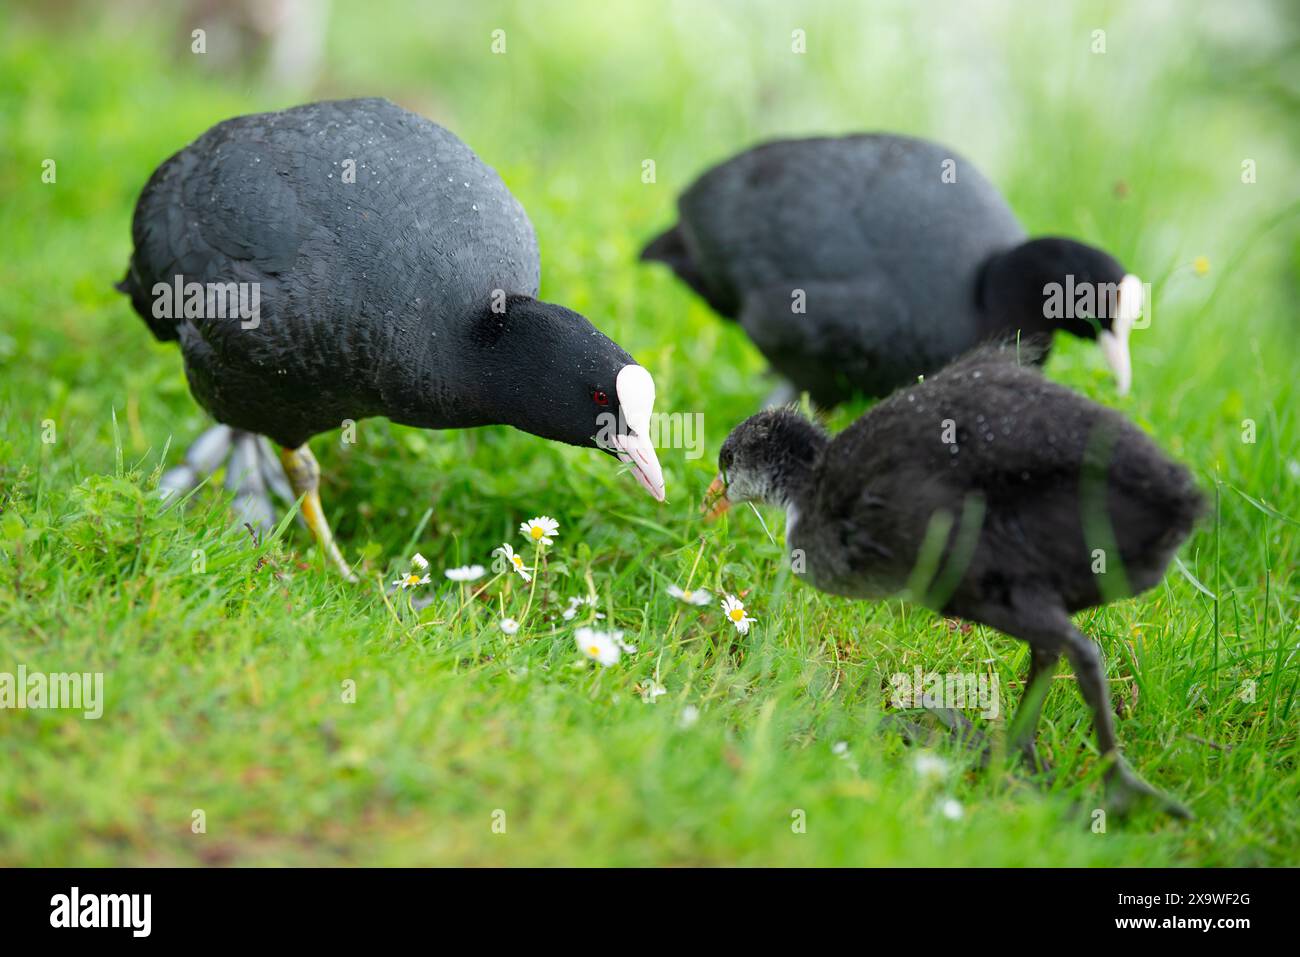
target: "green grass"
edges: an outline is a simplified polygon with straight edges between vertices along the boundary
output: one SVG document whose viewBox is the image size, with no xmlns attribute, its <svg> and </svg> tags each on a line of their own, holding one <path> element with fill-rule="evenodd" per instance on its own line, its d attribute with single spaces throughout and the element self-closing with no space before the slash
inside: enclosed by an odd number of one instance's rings
<svg viewBox="0 0 1300 957">
<path fill-rule="evenodd" d="M 580 4 L 546 6 L 335 4 L 325 76 L 313 89 L 271 91 L 257 79 L 211 69 L 187 52 L 190 24 L 80 16 L 65 22 L 0 15 L 0 671 L 104 671 L 107 707 L 98 722 L 60 711 L 0 711 L 0 864 L 639 864 L 1196 865 L 1300 863 L 1297 767 L 1300 467 L 1296 129 L 1267 68 L 1287 36 L 1265 20 L 1239 23 L 1242 45 L 1220 48 L 1213 10 L 1167 22 L 1135 6 L 1009 7 L 984 24 L 930 7 L 811 5 L 795 15 L 775 6 Z M 1198 812 L 1186 825 L 1144 814 L 1095 834 L 1087 827 L 1102 792 L 1089 718 L 1064 665 L 1047 700 L 1040 747 L 1058 768 L 1054 784 L 1038 788 L 1013 771 L 974 772 L 948 749 L 949 777 L 923 781 L 907 748 L 878 727 L 890 673 L 914 669 L 996 674 L 1009 708 L 1028 659 L 1021 643 L 979 627 L 964 635 L 920 608 L 833 600 L 797 582 L 749 509 L 708 527 L 694 513 L 722 438 L 766 393 L 761 357 L 662 270 L 634 263 L 639 244 L 671 219 L 673 195 L 706 165 L 764 136 L 862 128 L 911 131 L 952 143 L 1003 188 L 1031 231 L 1063 233 L 1105 246 L 1156 286 L 1156 319 L 1134 338 L 1135 393 L 1117 400 L 1095 349 L 1063 341 L 1047 373 L 1127 415 L 1193 468 L 1218 507 L 1181 552 L 1189 574 L 1078 620 L 1105 649 L 1124 747 L 1135 768 Z M 365 583 L 351 587 L 325 571 L 300 526 L 259 547 L 232 523 L 221 492 L 205 487 L 186 508 L 163 511 L 149 493 L 163 464 L 204 427 L 174 348 L 156 343 L 112 286 L 127 262 L 131 204 L 155 164 L 218 119 L 317 97 L 382 93 L 451 127 L 500 172 L 531 213 L 543 246 L 543 296 L 583 311 L 655 373 L 662 411 L 704 412 L 706 455 L 663 450 L 670 502 L 659 507 L 602 457 L 503 429 L 431 434 L 366 420 L 354 447 L 320 436 L 326 505 L 350 559 L 364 558 Z M 489 557 L 523 519 L 545 512 L 562 524 L 525 627 L 512 639 L 496 627 L 501 611 L 519 618 L 529 596 L 519 581 L 497 583 L 466 611 L 440 569 Z M 561 607 L 588 588 L 639 651 L 608 670 L 581 665 Z M 692 584 L 744 595 L 759 624 L 740 639 L 715 608 L 686 608 L 664 594 L 694 571 Z M 433 603 L 416 615 L 381 592 L 417 548 L 433 562 Z M 647 705 L 635 689 L 657 678 L 668 693 Z M 493 28 L 507 30 L 508 54 L 489 54 Z M 789 53 L 793 28 L 807 30 L 808 54 Z M 57 184 L 40 182 L 43 159 L 57 160 Z M 1096 28 L 1107 29 L 1107 53 L 1088 52 Z M 1241 183 L 1242 159 L 1256 160 L 1258 183 Z M 938 811 L 949 797 L 965 807 L 960 821 Z M 640 180 L 645 158 L 656 160 L 657 183 Z M 206 812 L 206 833 L 191 832 L 193 810 Z M 863 409 L 837 412 L 838 429 Z"/>
</svg>

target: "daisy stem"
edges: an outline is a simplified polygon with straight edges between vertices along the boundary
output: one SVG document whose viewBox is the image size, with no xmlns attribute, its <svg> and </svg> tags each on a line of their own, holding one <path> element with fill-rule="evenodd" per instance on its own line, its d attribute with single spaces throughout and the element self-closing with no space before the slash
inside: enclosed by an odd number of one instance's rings
<svg viewBox="0 0 1300 957">
<path fill-rule="evenodd" d="M 519 621 L 519 625 L 521 629 L 530 612 L 535 592 L 538 576 L 538 569 L 541 561 L 542 547 L 539 541 L 536 546 L 535 558 L 530 586 L 529 595 L 524 611 Z"/>
<path fill-rule="evenodd" d="M 408 635 L 411 633 L 396 611 L 385 590 L 383 576 L 377 576 L 377 585 L 380 595 L 394 620 Z"/>
<path fill-rule="evenodd" d="M 686 588 L 690 590 L 691 585 L 693 578 L 703 554 L 706 542 L 703 536 L 700 537 L 700 547 L 698 551 L 694 562 L 688 576 Z"/>
<path fill-rule="evenodd" d="M 700 536 L 700 546 L 687 579 L 686 590 L 690 591 L 693 578 L 702 557 L 706 544 L 705 537 Z M 667 639 L 671 640 L 675 635 L 675 629 L 681 615 L 681 607 L 676 607 L 666 631 Z M 656 666 L 656 677 L 661 662 L 664 648 L 667 644 L 667 640 L 660 648 L 660 654 Z"/>
</svg>

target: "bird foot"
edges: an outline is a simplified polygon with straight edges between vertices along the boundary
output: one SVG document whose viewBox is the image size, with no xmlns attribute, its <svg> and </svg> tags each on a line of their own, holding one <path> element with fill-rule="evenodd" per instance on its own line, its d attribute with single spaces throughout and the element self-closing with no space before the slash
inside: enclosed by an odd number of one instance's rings
<svg viewBox="0 0 1300 957">
<path fill-rule="evenodd" d="M 984 771 L 994 762 L 995 752 L 992 740 L 958 710 L 942 708 L 925 708 L 917 714 L 921 721 L 928 717 L 936 719 L 941 728 L 910 720 L 902 714 L 888 714 L 883 717 L 880 726 L 898 733 L 909 746 L 918 745 L 932 747 L 945 743 L 953 744 L 974 756 L 976 767 Z M 1050 763 L 1039 755 L 1035 743 L 1031 740 L 1025 743 L 1010 742 L 1009 753 L 1031 773 L 1043 779 L 1049 786 L 1053 780 L 1053 770 Z"/>
<path fill-rule="evenodd" d="M 232 506 L 240 523 L 249 525 L 260 539 L 275 527 L 276 509 L 272 501 L 272 495 L 287 503 L 295 500 L 279 462 L 260 436 L 236 430 L 224 425 L 217 425 L 201 434 L 187 450 L 182 463 L 164 473 L 159 481 L 158 496 L 165 501 L 180 498 L 191 492 L 225 463 L 225 486 L 233 494 Z"/>
<path fill-rule="evenodd" d="M 992 753 L 987 736 L 977 729 L 965 716 L 955 709 L 937 708 L 925 708 L 917 710 L 884 715 L 881 721 L 881 727 L 897 732 L 909 746 L 916 745 L 932 747 L 947 743 L 978 756 L 979 765 L 983 767 Z M 918 720 L 909 720 L 912 716 Z"/>
<path fill-rule="evenodd" d="M 935 716 L 948 731 L 953 742 L 963 748 L 980 756 L 980 766 L 984 767 L 987 762 L 987 756 L 991 755 L 991 745 L 986 735 L 977 729 L 969 719 L 958 710 L 947 708 L 926 708 L 927 712 Z"/>
<path fill-rule="evenodd" d="M 1112 814 L 1123 818 L 1140 805 L 1152 805 L 1161 812 L 1180 819 L 1188 820 L 1194 817 L 1193 813 L 1182 804 L 1150 785 L 1132 770 L 1121 755 L 1115 753 L 1112 764 L 1105 774 L 1107 799 Z"/>
<path fill-rule="evenodd" d="M 994 760 L 994 745 L 989 736 L 978 730 L 968 718 L 958 710 L 952 709 L 931 708 L 926 710 L 935 716 L 948 729 L 951 739 L 959 745 L 976 754 L 978 767 L 985 770 Z M 1030 772 L 1045 775 L 1051 780 L 1051 768 L 1049 763 L 1038 754 L 1034 741 L 1030 739 L 1021 743 L 1011 742 L 1009 753 L 1014 755 Z"/>
</svg>

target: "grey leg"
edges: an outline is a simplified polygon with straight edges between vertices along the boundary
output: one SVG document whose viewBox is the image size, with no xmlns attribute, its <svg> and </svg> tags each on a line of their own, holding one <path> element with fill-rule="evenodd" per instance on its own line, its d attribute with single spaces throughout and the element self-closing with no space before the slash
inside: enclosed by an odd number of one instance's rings
<svg viewBox="0 0 1300 957">
<path fill-rule="evenodd" d="M 1032 769 L 1046 771 L 1047 767 L 1037 754 L 1035 739 L 1044 701 L 1049 690 L 1053 674 L 1059 661 L 1059 652 L 1053 649 L 1031 646 L 1031 659 L 1021 700 L 1011 723 L 1010 746 L 1012 750 L 1019 751 Z"/>
<path fill-rule="evenodd" d="M 188 448 L 181 463 L 165 472 L 159 480 L 158 496 L 165 501 L 181 497 L 192 491 L 208 476 L 226 464 L 225 486 L 233 495 L 235 511 L 241 523 L 247 523 L 263 535 L 274 526 L 276 510 L 272 504 L 271 492 L 290 504 L 296 500 L 277 458 L 263 437 L 223 425 L 217 425 L 203 432 Z"/>
<path fill-rule="evenodd" d="M 278 455 L 272 448 L 269 440 L 259 436 L 257 440 L 257 447 L 263 480 L 268 490 L 288 506 L 296 500 L 279 459 Z"/>
<path fill-rule="evenodd" d="M 233 443 L 235 432 L 228 426 L 218 425 L 203 432 L 188 448 L 181 464 L 165 472 L 160 479 L 158 490 L 159 497 L 165 500 L 184 495 L 199 485 L 202 479 L 216 470 L 229 454 Z"/>
<path fill-rule="evenodd" d="M 1149 785 L 1130 768 L 1118 750 L 1108 689 L 1105 678 L 1100 651 L 1095 644 L 1070 624 L 1064 638 L 1064 649 L 1075 670 L 1080 692 L 1093 713 L 1095 734 L 1101 754 L 1113 763 L 1106 773 L 1107 792 L 1114 812 L 1122 816 L 1141 801 L 1152 801 L 1163 811 L 1175 817 L 1188 818 L 1193 816 L 1188 809 Z"/>
<path fill-rule="evenodd" d="M 1131 770 L 1119 752 L 1110 700 L 1099 647 L 1076 628 L 1057 597 L 1047 592 L 1016 593 L 1012 604 L 1001 603 L 971 607 L 963 616 L 981 622 L 1027 642 L 1033 654 L 1024 697 L 1013 721 L 1011 744 L 1026 754 L 1026 744 L 1032 745 L 1033 734 L 1055 665 L 1062 653 L 1068 657 L 1075 672 L 1080 693 L 1092 713 L 1097 742 L 1104 759 L 1112 763 L 1106 773 L 1107 790 L 1113 812 L 1122 816 L 1139 801 L 1150 801 L 1166 813 L 1185 818 L 1193 816 L 1185 807 L 1153 788 Z"/>
<path fill-rule="evenodd" d="M 251 526 L 260 536 L 269 533 L 274 526 L 274 512 L 263 476 L 259 452 L 258 436 L 245 432 L 237 432 L 234 442 L 234 446 L 226 467 L 226 488 L 232 492 L 234 509 L 242 522 Z"/>
</svg>

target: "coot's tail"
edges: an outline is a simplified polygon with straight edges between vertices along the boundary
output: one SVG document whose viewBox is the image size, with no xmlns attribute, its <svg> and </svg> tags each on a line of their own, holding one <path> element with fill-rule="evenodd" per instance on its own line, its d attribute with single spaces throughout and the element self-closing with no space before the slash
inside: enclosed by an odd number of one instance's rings
<svg viewBox="0 0 1300 957">
<path fill-rule="evenodd" d="M 135 310 L 145 322 L 155 337 L 162 342 L 178 339 L 174 318 L 159 318 L 154 315 L 154 306 L 150 290 L 139 276 L 133 256 L 125 276 L 113 285 L 115 289 L 129 297 Z"/>
<path fill-rule="evenodd" d="M 639 257 L 640 261 L 662 261 L 676 268 L 679 262 L 690 260 L 678 226 L 675 225 L 657 236 L 647 244 L 641 252 Z"/>
<path fill-rule="evenodd" d="M 693 259 L 678 224 L 660 234 L 644 247 L 639 257 L 641 261 L 656 261 L 663 262 L 670 266 L 677 276 L 722 316 L 732 319 L 736 318 L 739 302 L 733 291 L 710 282 Z"/>
</svg>

